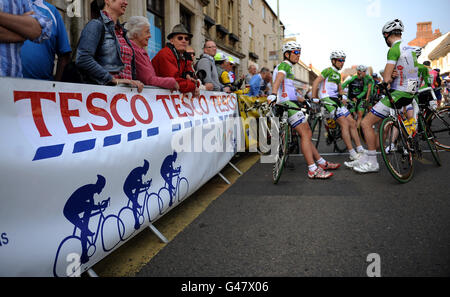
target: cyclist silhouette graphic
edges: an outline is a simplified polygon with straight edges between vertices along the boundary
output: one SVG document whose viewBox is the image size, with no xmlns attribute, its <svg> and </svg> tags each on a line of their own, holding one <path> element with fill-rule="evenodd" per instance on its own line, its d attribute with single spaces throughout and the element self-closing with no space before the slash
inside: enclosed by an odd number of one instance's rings
<svg viewBox="0 0 450 297">
<path fill-rule="evenodd" d="M 97 183 L 85 185 L 78 189 L 70 196 L 65 205 L 63 211 L 64 216 L 81 231 L 80 235 L 82 248 L 82 254 L 80 260 L 82 264 L 87 263 L 89 260 L 87 242 L 88 244 L 88 236 L 92 236 L 96 233 L 89 231 L 89 219 L 93 216 L 92 211 L 106 208 L 108 204 L 109 199 L 105 200 L 98 204 L 95 204 L 94 195 L 101 193 L 106 183 L 106 179 L 102 175 L 97 175 Z"/>
<path fill-rule="evenodd" d="M 147 183 L 143 183 L 142 179 L 144 175 L 146 175 L 149 169 L 149 162 L 146 160 L 144 160 L 144 164 L 142 167 L 138 167 L 132 170 L 126 179 L 123 188 L 124 192 L 131 202 L 132 204 L 132 208 L 135 221 L 135 225 L 134 227 L 137 231 L 140 227 L 140 225 L 138 215 L 139 215 L 138 211 L 142 206 L 138 202 L 138 197 L 141 192 L 145 192 L 151 185 L 152 179 L 150 179 Z"/>
<path fill-rule="evenodd" d="M 162 164 L 160 172 L 168 187 L 169 191 L 170 199 L 169 206 L 172 206 L 174 193 L 175 188 L 172 183 L 173 177 L 178 175 L 180 174 L 181 166 L 174 169 L 173 166 L 177 158 L 177 153 L 178 152 L 174 151 L 173 155 L 170 155 L 165 158 Z"/>
</svg>

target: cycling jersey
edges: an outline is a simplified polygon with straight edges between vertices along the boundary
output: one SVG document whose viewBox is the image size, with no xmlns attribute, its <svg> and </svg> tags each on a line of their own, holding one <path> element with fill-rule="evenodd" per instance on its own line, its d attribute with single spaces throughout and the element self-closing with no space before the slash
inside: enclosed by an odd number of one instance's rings
<svg viewBox="0 0 450 297">
<path fill-rule="evenodd" d="M 422 89 L 428 87 L 431 85 L 432 81 L 429 81 L 432 80 L 432 76 L 431 78 L 427 67 L 422 64 L 419 64 L 418 67 L 419 85 L 421 90 Z"/>
<path fill-rule="evenodd" d="M 273 75 L 273 82 L 275 82 L 278 72 L 284 73 L 285 77 L 279 88 L 277 96 L 279 101 L 276 103 L 281 103 L 287 101 L 297 101 L 297 93 L 296 89 L 294 85 L 294 77 L 293 68 L 292 64 L 288 61 L 284 61 L 278 65 L 274 70 Z"/>
<path fill-rule="evenodd" d="M 320 84 L 319 89 L 319 93 L 320 99 L 327 98 L 337 98 L 339 94 L 339 86 L 341 83 L 341 76 L 337 69 L 334 66 L 324 69 L 321 74 L 322 76 L 325 80 Z"/>
<path fill-rule="evenodd" d="M 348 85 L 348 98 L 351 99 L 355 98 L 360 99 L 364 96 L 363 90 L 365 89 L 365 78 L 358 78 L 358 75 L 354 75 L 343 83 L 342 88 L 345 89 Z"/>
<path fill-rule="evenodd" d="M 399 40 L 393 44 L 388 53 L 387 58 L 387 63 L 390 64 L 395 65 L 395 69 L 398 73 L 398 77 L 395 78 L 391 84 L 391 89 L 402 92 L 408 93 L 411 95 L 417 91 L 418 77 L 418 65 L 416 56 L 413 52 L 414 48 L 410 46 L 406 43 Z"/>
<path fill-rule="evenodd" d="M 369 90 L 369 85 L 371 85 L 371 88 L 370 95 L 371 97 L 374 93 L 375 87 L 375 82 L 372 76 L 370 75 L 366 75 L 364 78 L 364 94 L 367 94 L 368 88 Z"/>
</svg>

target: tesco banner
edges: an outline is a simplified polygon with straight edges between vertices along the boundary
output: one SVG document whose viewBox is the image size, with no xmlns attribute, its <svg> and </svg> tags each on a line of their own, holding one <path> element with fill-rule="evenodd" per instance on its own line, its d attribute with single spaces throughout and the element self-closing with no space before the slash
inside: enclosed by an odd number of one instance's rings
<svg viewBox="0 0 450 297">
<path fill-rule="evenodd" d="M 73 84 L 0 77 L 0 128 L 1 133 L 0 160 L 0 276 L 78 276 L 146 227 L 172 209 L 219 172 L 232 158 L 241 142 L 241 129 L 237 120 L 237 101 L 235 95 L 203 91 L 197 99 L 188 94 L 173 93 L 159 89 L 145 89 L 141 94 L 131 88 Z"/>
</svg>

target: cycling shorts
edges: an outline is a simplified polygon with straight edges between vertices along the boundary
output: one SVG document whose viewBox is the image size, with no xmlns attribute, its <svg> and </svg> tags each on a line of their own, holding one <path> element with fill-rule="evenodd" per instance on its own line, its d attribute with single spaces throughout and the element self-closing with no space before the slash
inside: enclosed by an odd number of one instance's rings
<svg viewBox="0 0 450 297">
<path fill-rule="evenodd" d="M 331 117 L 335 120 L 339 119 L 341 117 L 346 117 L 350 115 L 350 111 L 344 106 L 342 104 L 339 100 L 338 98 L 334 98 L 326 97 L 327 98 L 322 98 L 321 101 L 326 109 L 330 114 Z M 339 105 L 338 106 L 337 108 L 334 104 L 335 104 Z M 326 103 L 330 103 L 331 104 L 326 104 Z"/>
<path fill-rule="evenodd" d="M 288 111 L 288 121 L 292 128 L 295 128 L 306 121 L 306 117 L 304 113 L 302 111 L 290 109 Z M 287 101 L 280 103 L 282 105 L 295 108 L 299 108 L 299 105 L 297 104 L 293 101 Z"/>
<path fill-rule="evenodd" d="M 386 96 L 383 98 L 371 109 L 371 113 L 383 119 L 390 115 L 390 111 L 392 107 L 393 108 L 389 101 L 389 98 Z M 392 97 L 395 105 L 395 108 L 400 109 L 411 104 L 413 99 L 413 95 L 411 94 L 399 91 L 393 91 L 391 94 Z"/>
</svg>

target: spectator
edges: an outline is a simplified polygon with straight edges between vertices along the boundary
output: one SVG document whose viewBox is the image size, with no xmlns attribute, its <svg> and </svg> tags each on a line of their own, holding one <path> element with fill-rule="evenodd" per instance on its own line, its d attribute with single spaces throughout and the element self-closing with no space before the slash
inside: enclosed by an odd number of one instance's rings
<svg viewBox="0 0 450 297">
<path fill-rule="evenodd" d="M 187 30 L 182 24 L 178 24 L 173 28 L 171 33 L 166 37 L 169 41 L 164 48 L 159 51 L 152 61 L 152 63 L 158 76 L 175 78 L 178 83 L 180 88 L 180 92 L 185 93 L 193 93 L 193 97 L 199 97 L 199 92 L 198 83 L 195 79 L 191 61 L 187 60 L 185 53 L 188 45 L 193 35 L 187 31 Z"/>
<path fill-rule="evenodd" d="M 21 48 L 25 40 L 31 40 L 36 43 L 40 43 L 50 37 L 52 30 L 52 22 L 38 11 L 33 5 L 30 0 L 0 0 L 0 76 L 17 77 L 23 77 L 20 53 Z"/>
<path fill-rule="evenodd" d="M 247 88 L 248 86 L 249 88 L 251 79 L 257 72 L 257 69 L 255 65 L 254 66 L 253 64 L 248 67 L 248 72 L 249 72 L 245 78 L 245 82 Z"/>
<path fill-rule="evenodd" d="M 439 107 L 441 106 L 442 98 L 441 88 L 442 84 L 442 80 L 440 76 L 440 69 L 436 68 L 437 69 L 434 69 L 436 75 L 434 84 L 435 86 L 435 95 L 437 99 L 438 108 Z"/>
<path fill-rule="evenodd" d="M 214 58 L 220 83 L 224 85 L 229 87 L 233 91 L 228 73 L 229 65 L 230 63 L 226 56 L 222 53 L 217 53 Z"/>
<path fill-rule="evenodd" d="M 128 84 L 137 87 L 139 92 L 141 92 L 144 84 L 136 79 L 135 58 L 133 48 L 126 35 L 126 31 L 123 26 L 119 21 L 119 17 L 125 13 L 128 2 L 125 0 L 96 0 L 100 9 L 100 18 L 93 19 L 86 25 L 81 34 L 76 55 L 76 65 L 81 71 L 86 81 L 90 83 L 94 83 L 104 85 L 109 85 Z"/>
<path fill-rule="evenodd" d="M 52 27 L 53 29 L 49 39 L 39 44 L 34 43 L 26 40 L 21 50 L 21 57 L 23 73 L 23 77 L 28 78 L 36 79 L 61 81 L 63 71 L 66 65 L 70 62 L 71 56 L 71 49 L 63 20 L 56 7 L 45 1 L 39 0 L 33 0 L 34 5 L 38 11 L 52 21 Z M 55 54 L 58 58 L 56 72 L 55 76 L 53 76 Z"/>
<path fill-rule="evenodd" d="M 147 52 L 145 48 L 148 46 L 148 42 L 151 37 L 149 20 L 142 16 L 132 16 L 125 25 L 125 29 L 128 31 L 127 36 L 130 40 L 135 53 L 136 67 L 136 75 L 137 79 L 146 85 L 156 86 L 163 88 L 170 89 L 171 91 L 180 89 L 179 88 L 178 84 L 174 78 L 170 77 L 158 77 L 156 74 Z"/>
<path fill-rule="evenodd" d="M 272 79 L 272 75 L 269 69 L 263 67 L 260 72 L 259 74 L 255 74 L 252 78 L 250 82 L 250 92 L 247 94 L 250 96 L 261 96 L 265 95 L 267 85 Z"/>
<path fill-rule="evenodd" d="M 219 91 L 223 91 L 228 93 L 231 91 L 229 87 L 226 87 L 220 83 L 217 71 L 215 64 L 214 56 L 216 55 L 217 49 L 215 42 L 211 40 L 207 40 L 205 43 L 203 48 L 204 52 L 200 57 L 200 58 L 196 65 L 196 71 L 201 71 L 202 69 L 205 73 L 205 77 L 202 82 L 208 90 Z"/>
<path fill-rule="evenodd" d="M 230 55 L 228 58 L 229 64 L 227 69 L 229 78 L 234 90 L 236 90 L 240 89 L 245 79 L 245 78 L 243 75 L 240 80 L 236 80 L 236 76 L 234 72 L 235 63 L 233 58 Z"/>
</svg>

